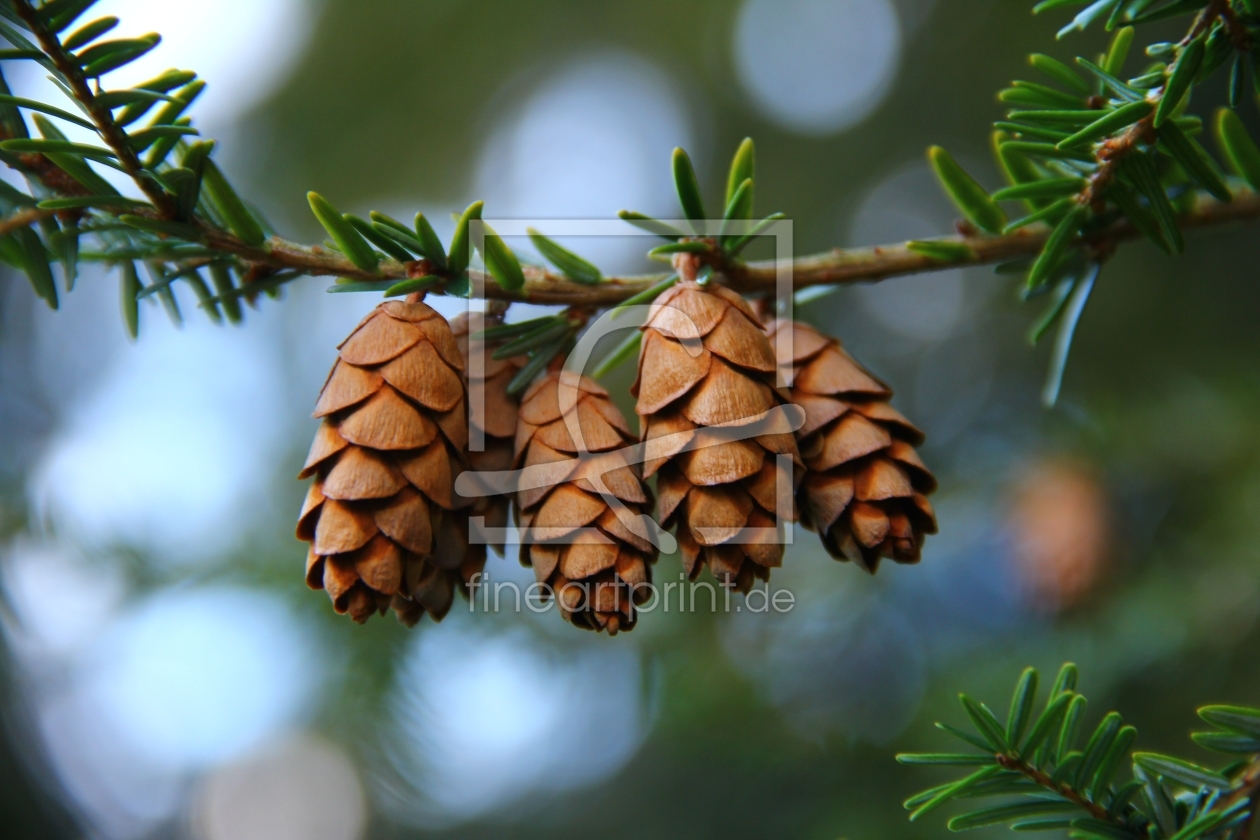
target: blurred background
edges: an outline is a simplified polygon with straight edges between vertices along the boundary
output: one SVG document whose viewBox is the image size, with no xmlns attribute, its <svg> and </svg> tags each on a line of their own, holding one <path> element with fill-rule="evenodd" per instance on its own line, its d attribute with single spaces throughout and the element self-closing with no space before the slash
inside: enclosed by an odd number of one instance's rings
<svg viewBox="0 0 1260 840">
<path fill-rule="evenodd" d="M 430 837 L 921 838 L 944 836 L 943 820 L 910 826 L 900 801 L 940 779 L 931 770 L 898 767 L 897 750 L 949 748 L 932 720 L 959 721 L 958 689 L 1002 705 L 1021 666 L 1079 662 L 1094 718 L 1117 706 L 1140 729 L 1145 747 L 1197 755 L 1186 736 L 1200 702 L 1260 703 L 1260 365 L 1260 236 L 1246 229 L 1195 232 L 1186 256 L 1169 260 L 1145 243 L 1125 247 L 1107 267 L 1080 328 L 1058 410 L 1038 405 L 1049 347 L 1029 348 L 1024 335 L 1041 307 L 1017 302 L 1014 280 L 980 268 L 843 289 L 800 308 L 897 389 L 896 404 L 929 434 L 923 456 L 938 474 L 940 527 L 919 567 L 884 566 L 875 578 L 829 559 L 811 534 L 800 533 L 774 583 L 797 595 L 789 614 L 655 614 L 617 639 L 581 635 L 552 614 L 452 614 L 409 631 L 386 618 L 356 627 L 301 583 L 305 549 L 291 534 L 304 486 L 294 480 L 316 424 L 307 416 L 339 342 L 377 296 L 324 294 L 327 278 L 298 281 L 235 328 L 214 328 L 193 315 L 181 329 L 145 306 L 139 342 L 127 342 L 117 312 L 116 278 L 89 272 L 53 314 L 11 273 L 0 286 L 0 624 L 0 820 L 7 838 L 345 839 Z M 746 134 L 758 141 L 758 208 L 792 217 L 798 253 L 949 233 L 954 216 L 923 162 L 926 145 L 943 143 L 991 188 L 999 181 L 986 149 L 997 89 L 1024 70 L 1026 53 L 1095 54 L 1103 33 L 1052 40 L 1060 20 L 1033 19 L 1029 3 L 1006 0 L 641 0 L 617 3 L 483 0 L 103 0 L 127 32 L 162 31 L 166 41 L 133 74 L 191 66 L 211 85 L 195 111 L 203 134 L 221 139 L 221 165 L 290 238 L 322 240 L 303 195 L 315 188 L 345 210 L 439 219 L 482 197 L 489 217 L 609 218 L 621 208 L 673 215 L 668 152 L 685 145 L 715 201 L 730 154 Z M 643 239 L 574 245 L 610 270 L 643 271 Z M 46 89 L 35 75 L 5 67 L 19 93 Z M 515 557 L 490 559 L 492 576 L 521 579 Z M 676 578 L 678 558 L 662 557 L 656 579 Z"/>
</svg>

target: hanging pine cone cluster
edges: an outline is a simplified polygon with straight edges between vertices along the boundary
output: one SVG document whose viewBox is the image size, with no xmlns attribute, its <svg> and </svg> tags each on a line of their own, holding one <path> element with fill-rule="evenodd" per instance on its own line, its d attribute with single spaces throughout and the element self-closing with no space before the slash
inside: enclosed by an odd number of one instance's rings
<svg viewBox="0 0 1260 840">
<path fill-rule="evenodd" d="M 311 204 L 336 246 L 360 271 L 382 277 L 378 247 L 405 266 L 409 280 L 391 284 L 388 293 L 412 296 L 382 304 L 343 343 L 315 410 L 322 423 L 301 475 L 315 478 L 299 517 L 297 535 L 308 542 L 307 583 L 327 591 L 336 610 L 362 621 L 391 607 L 410 626 L 427 613 L 438 621 L 450 609 L 456 588 L 468 593 L 485 565 L 487 542 L 502 550 L 511 512 L 521 535 L 519 559 L 570 624 L 612 634 L 634 628 L 640 607 L 653 596 L 651 577 L 663 528 L 674 528 L 685 575 L 694 582 L 706 567 L 721 585 L 745 593 L 782 563 L 791 522 L 818 532 L 828 552 L 874 573 L 882 557 L 913 564 L 937 522 L 929 500 L 936 482 L 915 451 L 924 436 L 890 405 L 891 391 L 817 329 L 788 321 L 763 322 L 748 301 L 720 283 L 741 267 L 739 254 L 757 235 L 772 235 L 781 213 L 753 221 L 753 143 L 744 141 L 732 161 L 720 225 L 706 214 L 690 161 L 680 148 L 672 159 L 684 227 L 625 210 L 621 217 L 666 241 L 648 254 L 673 261 L 676 274 L 637 295 L 597 294 L 595 300 L 651 304 L 636 341 L 626 341 L 600 365 L 610 370 L 638 350 L 638 374 L 631 390 L 641 425 L 637 436 L 600 384 L 560 367 L 599 304 L 572 305 L 565 312 L 504 324 L 507 296 L 546 300 L 609 283 L 598 268 L 532 228 L 527 231 L 538 252 L 566 277 L 534 296 L 519 261 L 497 233 L 472 236 L 483 205 L 476 201 L 460 216 L 448 253 L 421 214 L 412 228 L 375 212 L 371 222 L 339 214 L 316 195 Z M 491 280 L 506 294 L 488 294 L 485 315 L 459 316 L 451 325 L 421 301 L 427 290 L 467 296 Z M 484 274 L 468 269 L 474 245 L 481 254 Z M 647 481 L 656 478 L 656 522 Z M 470 433 L 485 442 L 472 452 Z"/>
<path fill-rule="evenodd" d="M 449 323 L 465 364 L 463 372 L 469 398 L 469 426 L 483 433 L 483 450 L 477 451 L 469 450 L 467 454 L 470 467 L 475 472 L 493 472 L 511 470 L 513 461 L 513 444 L 517 425 L 518 399 L 507 392 L 509 384 L 525 362 L 524 357 L 493 359 L 493 353 L 503 342 L 488 343 L 470 337 L 470 319 L 468 313 L 460 313 Z M 483 517 L 485 526 L 500 534 L 508 527 L 508 513 L 511 501 L 510 495 L 490 494 L 479 498 L 470 511 L 471 515 Z M 503 324 L 502 312 L 483 316 L 483 329 L 490 329 Z M 494 538 L 488 541 L 501 555 L 505 548 L 503 539 Z M 472 363 L 475 356 L 482 360 L 480 365 Z"/>
<path fill-rule="evenodd" d="M 327 590 L 336 611 L 362 622 L 392 606 L 403 623 L 414 624 L 426 611 L 438 620 L 449 610 L 455 590 L 484 565 L 484 547 L 468 544 L 466 501 L 454 494 L 453 477 L 463 470 L 467 437 L 465 390 L 461 377 L 464 362 L 447 321 L 423 302 L 390 301 L 377 307 L 339 347 L 339 355 L 322 390 L 314 414 L 322 421 L 300 477 L 314 476 L 297 525 L 297 538 L 310 542 L 306 574 L 309 587 Z"/>
<path fill-rule="evenodd" d="M 771 568 L 781 565 L 784 544 L 775 520 L 795 521 L 796 513 L 790 495 L 779 490 L 791 486 L 792 476 L 780 468 L 777 456 L 785 455 L 800 466 L 796 443 L 789 427 L 770 428 L 748 439 L 732 440 L 729 432 L 763 419 L 786 399 L 774 389 L 776 360 L 765 331 L 748 303 L 739 295 L 718 285 L 683 281 L 659 296 L 643 329 L 638 378 L 633 387 L 645 445 L 644 477 L 657 476 L 660 524 L 668 528 L 675 524 L 685 571 L 693 581 L 706 565 L 722 584 L 746 593 L 756 579 L 768 580 Z"/>
<path fill-rule="evenodd" d="M 777 362 L 793 370 L 791 401 L 805 409 L 806 422 L 797 432 L 807 471 L 798 493 L 803 525 L 819 532 L 829 553 L 837 559 L 851 560 L 873 574 L 882 557 L 901 563 L 918 563 L 925 535 L 937 532 L 934 511 L 926 496 L 935 489 L 936 481 L 913 448 L 924 440 L 924 435 L 889 403 L 893 392 L 846 353 L 838 340 L 826 337 L 810 326 L 780 319 L 769 326 L 772 339 L 786 329 L 792 333 L 789 348 Z"/>
<path fill-rule="evenodd" d="M 530 537 L 521 544 L 520 562 L 533 567 L 538 583 L 545 583 L 555 597 L 562 616 L 578 627 L 615 633 L 633 628 L 637 617 L 635 606 L 649 595 L 650 567 L 658 555 L 643 526 L 635 527 L 641 514 L 651 510 L 651 495 L 627 457 L 635 438 L 624 417 L 610 399 L 607 391 L 587 377 L 563 379 L 560 372 L 549 372 L 530 386 L 521 400 L 515 447 L 515 464 L 523 469 L 516 499 L 516 522 Z"/>
</svg>

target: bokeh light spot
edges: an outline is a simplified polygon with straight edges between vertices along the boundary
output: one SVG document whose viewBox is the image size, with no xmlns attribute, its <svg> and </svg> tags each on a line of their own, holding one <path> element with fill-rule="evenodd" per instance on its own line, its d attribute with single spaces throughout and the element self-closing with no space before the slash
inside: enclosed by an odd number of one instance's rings
<svg viewBox="0 0 1260 840">
<path fill-rule="evenodd" d="M 105 724 L 112 724 L 138 752 L 153 760 L 177 767 L 195 767 L 231 758 L 252 747 L 295 718 L 315 681 L 314 665 L 296 621 L 276 598 L 256 592 L 223 588 L 159 593 L 103 636 L 89 666 L 88 689 Z"/>
<path fill-rule="evenodd" d="M 900 59 L 902 38 L 897 13 L 890 0 L 747 0 L 739 14 L 735 30 L 734 57 L 739 80 L 764 116 L 785 129 L 804 134 L 831 134 L 860 123 L 878 106 L 890 88 Z"/>
</svg>

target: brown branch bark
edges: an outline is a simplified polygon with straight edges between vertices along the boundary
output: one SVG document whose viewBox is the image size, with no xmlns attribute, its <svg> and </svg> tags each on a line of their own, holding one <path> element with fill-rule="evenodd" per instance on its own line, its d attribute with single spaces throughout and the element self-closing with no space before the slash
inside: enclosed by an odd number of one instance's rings
<svg viewBox="0 0 1260 840">
<path fill-rule="evenodd" d="M 997 758 L 999 764 L 1005 769 L 1018 772 L 1037 784 L 1056 793 L 1076 805 L 1096 819 L 1113 824 L 1117 822 L 1107 811 L 1105 807 L 1084 798 L 1077 791 L 1065 784 L 1056 784 L 1049 775 L 1022 760 L 998 753 Z"/>
<path fill-rule="evenodd" d="M 1216 808 L 1223 809 L 1230 807 L 1241 800 L 1248 800 L 1247 816 L 1239 826 L 1234 836 L 1241 840 L 1249 840 L 1257 820 L 1257 812 L 1260 808 L 1260 757 L 1258 755 L 1239 780 L 1239 786 L 1227 796 L 1222 799 Z"/>
<path fill-rule="evenodd" d="M 1058 794 L 1087 812 L 1096 819 L 1106 822 L 1128 826 L 1119 822 L 1109 814 L 1106 808 L 1097 803 L 1089 801 L 1068 785 L 1054 783 L 1049 775 L 1020 759 L 997 753 L 997 761 L 1005 769 L 1019 773 L 1039 785 Z M 1260 757 L 1257 757 L 1238 780 L 1237 787 L 1217 802 L 1213 809 L 1218 812 L 1223 811 L 1244 800 L 1248 801 L 1247 816 L 1230 836 L 1243 840 L 1249 840 L 1251 831 L 1256 819 L 1256 813 L 1260 806 Z"/>
<path fill-rule="evenodd" d="M 894 277 L 954 268 L 980 266 L 1035 257 L 1043 248 L 1049 230 L 1022 230 L 1006 236 L 959 236 L 944 240 L 968 245 L 972 255 L 948 263 L 914 252 L 901 243 L 858 249 L 838 249 L 792 260 L 792 286 L 798 290 L 812 286 L 874 282 Z M 263 248 L 250 248 L 226 233 L 206 232 L 206 245 L 237 255 L 242 260 L 280 270 L 295 270 L 314 276 L 337 276 L 369 281 L 407 279 L 406 265 L 390 260 L 383 261 L 375 275 L 357 268 L 339 254 L 317 247 L 309 248 L 274 237 Z M 614 305 L 657 284 L 664 274 L 608 278 L 597 287 L 574 283 L 554 271 L 525 265 L 526 286 L 515 292 L 503 289 L 485 277 L 486 298 L 536 303 L 602 307 Z M 1260 218 L 1260 195 L 1246 191 L 1227 204 L 1204 197 L 1197 208 L 1178 219 L 1183 228 L 1190 229 Z M 777 278 L 777 265 L 772 261 L 737 264 L 722 278 L 731 287 L 745 293 L 773 293 Z M 1077 247 L 1097 248 L 1138 238 L 1142 235 L 1124 219 L 1075 243 Z"/>
<path fill-rule="evenodd" d="M 1119 136 L 1103 144 L 1097 152 L 1098 168 L 1090 177 L 1088 184 L 1079 197 L 1080 204 L 1089 205 L 1105 200 L 1106 189 L 1116 177 L 1121 161 L 1142 143 L 1153 143 L 1155 139 L 1155 111 L 1127 129 Z M 1208 30 L 1218 18 L 1223 19 L 1228 27 L 1232 11 L 1229 0 L 1215 0 L 1199 13 L 1190 29 L 1180 43 L 1183 48 Z M 1154 98 L 1147 100 L 1157 107 L 1164 97 L 1166 86 Z"/>
<path fill-rule="evenodd" d="M 41 209 L 42 208 L 31 207 L 16 212 L 8 217 L 0 218 L 0 236 L 4 236 L 16 229 L 27 226 L 41 219 L 54 215 L 56 211 Z"/>
</svg>

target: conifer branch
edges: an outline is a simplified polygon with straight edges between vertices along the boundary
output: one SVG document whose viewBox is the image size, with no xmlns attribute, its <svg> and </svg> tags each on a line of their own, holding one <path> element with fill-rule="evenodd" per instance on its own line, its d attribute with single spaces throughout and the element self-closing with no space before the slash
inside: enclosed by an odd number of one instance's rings
<svg viewBox="0 0 1260 840">
<path fill-rule="evenodd" d="M 1154 125 L 1158 111 L 1153 111 L 1125 130 L 1119 137 L 1103 144 L 1097 153 L 1099 165 L 1079 199 L 1081 204 L 1088 205 L 1105 200 L 1105 192 L 1117 174 L 1121 162 L 1142 144 L 1155 142 Z M 1232 15 L 1229 0 L 1213 0 L 1199 13 L 1180 45 L 1184 47 L 1206 33 L 1217 19 L 1228 21 L 1227 13 Z M 1157 107 L 1163 100 L 1168 89 L 1167 85 L 1156 94 L 1147 98 L 1147 102 Z"/>
<path fill-rule="evenodd" d="M 210 157 L 214 143 L 185 137 L 197 133 L 183 113 L 203 86 L 191 72 L 172 71 L 130 90 L 103 90 L 101 78 L 156 46 L 159 37 L 99 41 L 112 24 L 105 19 L 70 29 L 92 2 L 0 0 L 0 14 L 29 32 L 37 44 L 5 25 L 3 33 L 23 59 L 41 61 L 91 122 L 58 108 L 5 94 L 0 102 L 0 154 L 33 181 L 33 195 L 0 196 L 0 211 L 15 221 L 0 234 L 17 236 L 0 257 L 27 273 L 38 294 L 56 305 L 48 267 L 50 256 L 72 277 L 82 235 L 96 239 L 83 258 L 110 262 L 143 261 L 154 284 L 130 283 L 125 294 L 171 296 L 176 279 L 193 285 L 203 309 L 231 306 L 305 276 L 336 276 L 332 291 L 403 295 L 419 291 L 595 309 L 648 301 L 670 284 L 666 274 L 611 277 L 536 230 L 528 235 L 549 265 L 524 265 L 493 230 L 474 244 L 469 225 L 482 217 L 481 201 L 466 208 L 449 243 L 442 243 L 421 214 L 412 227 L 375 212 L 365 219 L 342 213 L 316 192 L 307 197 L 329 240 L 308 247 L 273 235 L 259 215 L 240 199 Z M 1143 235 L 1171 254 L 1184 250 L 1184 230 L 1260 217 L 1260 150 L 1234 112 L 1218 113 L 1212 128 L 1232 176 L 1227 178 L 1198 139 L 1205 121 L 1183 113 L 1192 91 L 1235 53 L 1230 104 L 1239 105 L 1243 64 L 1260 32 L 1260 14 L 1244 0 L 1182 0 L 1161 4 L 1142 0 L 1041 0 L 1034 12 L 1084 7 L 1059 36 L 1105 22 L 1116 34 L 1098 65 L 1081 57 L 1073 67 L 1038 54 L 1030 62 L 1055 85 L 1016 81 L 998 95 L 1012 110 L 996 126 L 994 152 L 1010 186 L 990 194 L 937 146 L 928 153 L 936 173 L 963 216 L 957 236 L 827 252 L 791 260 L 793 289 L 871 282 L 906 275 L 998 263 L 1027 272 L 1028 296 L 1053 289 L 1052 305 L 1038 323 L 1036 335 L 1058 326 L 1048 394 L 1057 393 L 1071 340 L 1100 266 L 1120 244 Z M 684 219 L 678 226 L 625 210 L 620 218 L 665 240 L 649 256 L 666 258 L 684 254 L 727 286 L 753 296 L 774 292 L 783 262 L 745 262 L 740 252 L 784 215 L 753 215 L 754 151 L 747 139 L 733 157 L 721 212 L 708 213 L 687 153 L 676 149 L 671 166 Z M 1147 45 L 1151 63 L 1136 78 L 1122 79 L 1138 26 L 1174 15 L 1192 18 L 1180 41 Z M 148 201 L 134 201 L 117 195 L 92 167 L 102 163 L 121 169 L 134 180 Z M 100 147 L 68 142 L 47 116 L 95 128 Z M 29 136 L 21 109 L 33 110 L 42 140 Z M 147 126 L 130 129 L 158 100 L 166 102 Z M 1009 223 L 1004 207 L 1023 204 L 1029 215 Z M 202 268 L 214 274 L 215 295 L 203 294 Z M 709 218 L 724 219 L 716 237 L 704 226 Z M 30 204 L 56 215 L 25 213 Z"/>
<path fill-rule="evenodd" d="M 87 109 L 102 139 L 115 154 L 120 165 L 155 207 L 160 218 L 174 218 L 175 210 L 171 197 L 144 170 L 138 156 L 131 146 L 126 133 L 116 122 L 111 111 L 98 102 L 79 63 L 73 58 L 47 23 L 28 0 L 13 0 L 16 11 L 37 39 L 41 48 L 52 61 L 80 103 Z"/>
<path fill-rule="evenodd" d="M 917 250 L 910 243 L 896 243 L 862 248 L 833 250 L 792 260 L 793 287 L 798 290 L 821 285 L 868 283 L 902 276 L 1017 261 L 1037 256 L 1044 247 L 1050 231 L 1022 229 L 1006 235 L 961 235 L 929 241 L 958 248 L 957 258 L 945 259 Z M 274 237 L 266 249 L 249 247 L 232 237 L 208 233 L 205 240 L 213 247 L 236 255 L 243 260 L 278 270 L 297 271 L 310 276 L 334 276 L 364 281 L 405 280 L 415 274 L 412 264 L 385 259 L 374 272 L 362 269 L 343 256 L 324 247 L 309 247 Z M 487 277 L 484 290 L 486 298 L 542 304 L 603 307 L 618 304 L 656 285 L 668 275 L 605 276 L 597 286 L 574 282 L 560 272 L 532 265 L 521 266 L 526 282 L 520 290 L 503 289 Z M 1260 193 L 1240 193 L 1232 202 L 1222 203 L 1203 195 L 1195 209 L 1177 217 L 1180 228 L 1188 230 L 1260 218 Z M 774 261 L 756 261 L 747 263 L 732 262 L 721 272 L 727 285 L 748 294 L 774 292 L 778 268 Z M 1077 237 L 1074 246 L 1091 250 L 1107 249 L 1143 235 L 1131 222 L 1121 219 L 1104 229 Z"/>
<path fill-rule="evenodd" d="M 953 801 L 984 797 L 1005 797 L 1002 801 L 948 820 L 949 829 L 957 831 L 1004 823 L 1016 831 L 1062 829 L 1074 837 L 1144 840 L 1248 840 L 1260 799 L 1260 709 L 1226 706 L 1204 706 L 1197 713 L 1213 729 L 1192 734 L 1193 741 L 1210 750 L 1244 758 L 1218 771 L 1177 757 L 1145 752 L 1130 752 L 1138 733 L 1115 712 L 1105 715 L 1093 731 L 1081 728 L 1087 700 L 1077 692 L 1077 668 L 1070 663 L 1062 666 L 1039 715 L 1033 715 L 1039 678 L 1035 669 L 1027 668 L 1015 686 L 1005 727 L 988 707 L 962 694 L 961 700 L 973 727 L 973 732 L 938 723 L 940 728 L 981 752 L 904 754 L 897 757 L 902 764 L 981 767 L 966 777 L 925 791 L 905 801 L 913 821 Z M 1118 776 L 1126 759 L 1132 761 L 1133 777 L 1129 782 Z"/>
</svg>

